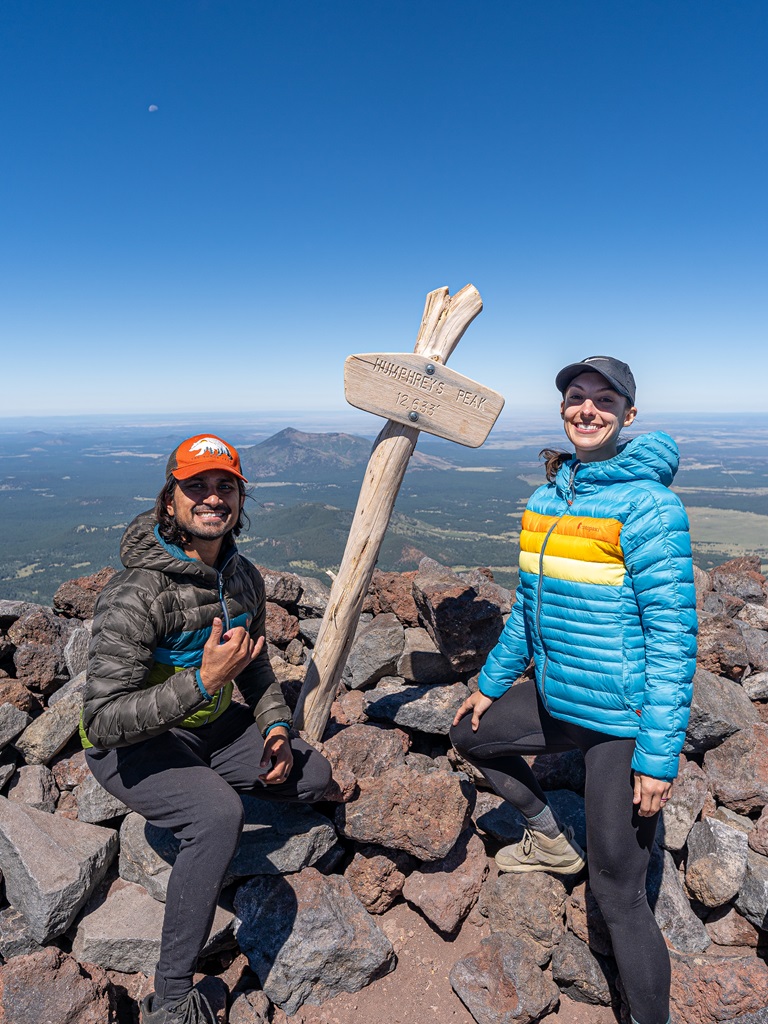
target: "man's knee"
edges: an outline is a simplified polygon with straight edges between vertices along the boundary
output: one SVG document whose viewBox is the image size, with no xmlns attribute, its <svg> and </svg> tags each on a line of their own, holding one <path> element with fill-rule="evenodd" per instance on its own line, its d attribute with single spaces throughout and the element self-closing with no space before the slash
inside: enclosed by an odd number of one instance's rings
<svg viewBox="0 0 768 1024">
<path fill-rule="evenodd" d="M 304 802 L 316 802 L 322 799 L 332 780 L 332 768 L 327 759 L 317 751 L 311 748 L 307 752 L 300 781 L 298 785 L 298 798 Z"/>
<path fill-rule="evenodd" d="M 243 804 L 237 792 L 225 783 L 219 788 L 214 797 L 209 796 L 201 801 L 198 818 L 199 822 L 198 828 L 200 833 L 207 833 L 220 836 L 222 843 L 227 840 L 237 842 L 242 832 L 244 823 L 244 809 Z"/>
</svg>

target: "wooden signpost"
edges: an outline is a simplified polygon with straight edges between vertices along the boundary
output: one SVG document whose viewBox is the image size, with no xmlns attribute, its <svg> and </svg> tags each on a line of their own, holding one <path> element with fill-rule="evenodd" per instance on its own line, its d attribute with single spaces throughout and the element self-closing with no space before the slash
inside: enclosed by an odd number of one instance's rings
<svg viewBox="0 0 768 1024">
<path fill-rule="evenodd" d="M 319 740 L 324 732 L 381 546 L 408 463 L 421 430 L 473 447 L 482 445 L 505 403 L 502 395 L 444 367 L 470 323 L 482 310 L 482 299 L 473 285 L 468 285 L 451 297 L 446 287 L 429 292 L 413 354 L 377 353 L 350 356 L 345 363 L 345 396 L 351 405 L 389 418 L 376 440 L 361 489 L 340 569 L 336 575 L 296 710 L 296 725 L 312 740 Z"/>
</svg>

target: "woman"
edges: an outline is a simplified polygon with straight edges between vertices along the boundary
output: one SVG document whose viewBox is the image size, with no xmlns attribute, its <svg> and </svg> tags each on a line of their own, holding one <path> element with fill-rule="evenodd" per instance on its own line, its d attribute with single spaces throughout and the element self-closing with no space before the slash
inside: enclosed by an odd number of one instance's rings
<svg viewBox="0 0 768 1024">
<path fill-rule="evenodd" d="M 563 368 L 555 380 L 562 397 L 560 412 L 574 455 L 546 450 L 548 483 L 534 491 L 522 520 L 518 597 L 503 633 L 480 674 L 479 689 L 459 707 L 450 737 L 458 751 L 481 771 L 495 791 L 522 811 L 529 825 L 521 843 L 500 850 L 495 860 L 502 871 L 545 870 L 561 874 L 576 874 L 585 864 L 583 852 L 555 817 L 523 755 L 581 748 L 586 762 L 585 804 L 591 887 L 610 930 L 616 960 L 635 1024 L 668 1024 L 670 965 L 667 948 L 645 897 L 645 876 L 660 810 L 669 798 L 689 716 L 696 648 L 695 597 L 687 516 L 680 500 L 668 489 L 680 461 L 674 441 L 664 433 L 650 433 L 620 445 L 619 432 L 635 420 L 635 381 L 628 365 L 612 357 L 594 356 Z M 533 657 L 536 678 L 512 685 Z"/>
</svg>

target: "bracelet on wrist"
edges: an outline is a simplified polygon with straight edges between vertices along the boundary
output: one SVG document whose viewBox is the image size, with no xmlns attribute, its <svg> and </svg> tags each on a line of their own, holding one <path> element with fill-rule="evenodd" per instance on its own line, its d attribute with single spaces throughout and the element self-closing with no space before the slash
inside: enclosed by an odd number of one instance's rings
<svg viewBox="0 0 768 1024">
<path fill-rule="evenodd" d="M 272 730 L 278 727 L 283 727 L 287 730 L 291 729 L 290 728 L 290 723 L 283 721 L 279 721 L 270 724 L 264 731 L 264 739 L 266 740 Z"/>
</svg>

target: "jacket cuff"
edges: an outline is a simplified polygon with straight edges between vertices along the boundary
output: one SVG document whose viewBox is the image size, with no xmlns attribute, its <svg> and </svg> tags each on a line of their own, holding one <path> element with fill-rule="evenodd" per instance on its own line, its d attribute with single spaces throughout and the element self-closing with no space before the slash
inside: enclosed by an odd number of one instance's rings
<svg viewBox="0 0 768 1024">
<path fill-rule="evenodd" d="M 214 698 L 208 693 L 203 684 L 201 677 L 200 671 L 198 668 L 195 673 L 195 680 L 199 690 L 204 698 L 209 701 Z"/>
<path fill-rule="evenodd" d="M 493 699 L 495 699 L 499 697 L 508 690 L 511 684 L 507 683 L 501 683 L 495 682 L 489 678 L 483 669 L 478 680 L 478 688 L 483 695 Z"/>
</svg>

